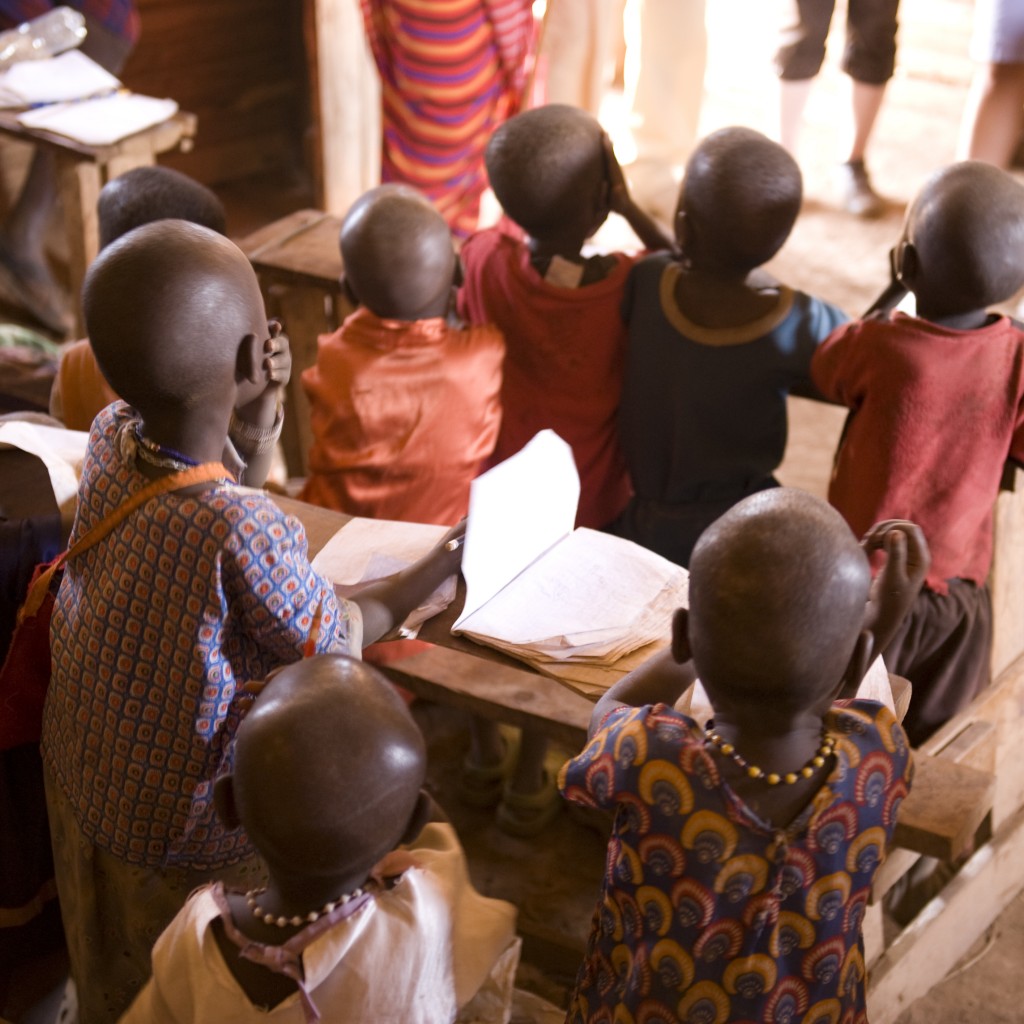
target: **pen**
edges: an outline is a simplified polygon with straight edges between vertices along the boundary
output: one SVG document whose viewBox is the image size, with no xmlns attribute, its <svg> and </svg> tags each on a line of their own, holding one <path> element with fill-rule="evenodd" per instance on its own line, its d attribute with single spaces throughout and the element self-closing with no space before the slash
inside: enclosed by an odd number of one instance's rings
<svg viewBox="0 0 1024 1024">
<path fill-rule="evenodd" d="M 461 547 L 464 541 L 464 537 L 457 537 L 446 542 L 445 549 L 450 552 L 454 552 L 460 547 Z"/>
</svg>

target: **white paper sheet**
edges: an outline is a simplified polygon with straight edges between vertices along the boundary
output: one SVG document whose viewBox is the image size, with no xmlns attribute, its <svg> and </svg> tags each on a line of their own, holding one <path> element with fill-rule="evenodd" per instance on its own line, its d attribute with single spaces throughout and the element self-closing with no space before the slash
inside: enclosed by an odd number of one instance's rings
<svg viewBox="0 0 1024 1024">
<path fill-rule="evenodd" d="M 419 560 L 435 546 L 448 530 L 445 526 L 363 518 L 356 517 L 335 534 L 312 560 L 312 566 L 333 583 L 343 587 L 385 578 L 398 572 Z M 402 638 L 414 638 L 423 622 L 444 610 L 455 599 L 457 579 L 453 576 L 444 582 L 419 606 L 410 613 L 398 631 Z"/>
<path fill-rule="evenodd" d="M 156 98 L 130 93 L 117 93 L 106 97 L 43 107 L 19 116 L 18 121 L 27 127 L 44 130 L 70 138 L 86 145 L 109 145 L 167 120 L 177 112 L 179 106 L 173 100 Z"/>
<path fill-rule="evenodd" d="M 88 433 L 49 427 L 11 420 L 0 423 L 0 445 L 21 450 L 34 455 L 42 460 L 48 471 L 54 495 L 63 519 L 68 523 L 73 516 L 77 497 L 78 485 L 88 439 Z"/>
<path fill-rule="evenodd" d="M 475 479 L 472 483 L 462 572 L 466 582 L 466 598 L 463 613 L 452 629 L 458 630 L 462 622 L 488 601 L 527 566 L 573 530 L 580 493 L 579 477 L 570 446 L 551 430 L 544 430 L 537 434 L 521 451 Z"/>
<path fill-rule="evenodd" d="M 36 104 L 48 104 L 81 99 L 118 89 L 121 85 L 120 81 L 76 48 L 51 58 L 16 63 L 0 76 L 0 88 L 8 106 L 26 106 Z"/>
</svg>

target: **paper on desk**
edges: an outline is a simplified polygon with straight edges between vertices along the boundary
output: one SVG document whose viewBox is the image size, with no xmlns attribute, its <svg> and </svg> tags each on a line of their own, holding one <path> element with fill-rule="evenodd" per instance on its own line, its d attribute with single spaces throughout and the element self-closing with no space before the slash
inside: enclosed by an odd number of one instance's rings
<svg viewBox="0 0 1024 1024">
<path fill-rule="evenodd" d="M 449 529 L 445 526 L 355 517 L 335 534 L 312 560 L 312 567 L 336 585 L 348 586 L 385 578 L 409 566 L 428 553 Z M 401 637 L 414 637 L 422 623 L 447 608 L 456 595 L 456 576 L 447 580 L 406 618 L 399 630 Z"/>
<path fill-rule="evenodd" d="M 542 430 L 522 450 L 472 481 L 462 572 L 466 585 L 466 599 L 462 615 L 452 628 L 458 631 L 464 621 L 542 554 L 573 531 L 580 491 L 579 478 L 570 446 L 551 430 Z"/>
<path fill-rule="evenodd" d="M 121 85 L 120 81 L 79 50 L 72 49 L 55 57 L 16 63 L 0 75 L 0 105 L 16 107 L 77 100 L 118 89 Z"/>
<path fill-rule="evenodd" d="M 21 450 L 36 456 L 43 462 L 48 471 L 55 499 L 60 510 L 62 519 L 69 522 L 74 513 L 78 487 L 88 439 L 88 433 L 44 426 L 10 419 L 0 424 L 0 445 Z"/>
<path fill-rule="evenodd" d="M 159 99 L 132 93 L 118 93 L 94 99 L 51 105 L 19 115 L 19 122 L 29 128 L 40 129 L 67 137 L 87 145 L 109 145 L 167 120 L 178 111 L 178 103 L 169 99 Z"/>
<path fill-rule="evenodd" d="M 633 650 L 668 635 L 673 611 L 686 603 L 688 575 L 685 570 L 634 543 L 597 531 L 579 528 L 557 543 L 477 611 L 462 620 L 462 633 L 521 657 L 543 660 L 561 660 L 613 662 Z"/>
</svg>

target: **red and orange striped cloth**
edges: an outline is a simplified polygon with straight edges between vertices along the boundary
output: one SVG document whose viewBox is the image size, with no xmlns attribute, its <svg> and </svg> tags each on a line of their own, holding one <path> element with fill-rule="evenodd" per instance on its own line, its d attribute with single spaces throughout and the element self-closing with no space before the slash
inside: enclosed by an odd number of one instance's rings
<svg viewBox="0 0 1024 1024">
<path fill-rule="evenodd" d="M 459 238 L 476 229 L 481 195 L 487 184 L 482 153 L 495 127 L 519 110 L 536 33 L 531 0 L 360 0 L 368 38 L 382 81 L 382 181 L 400 181 L 416 187 L 430 198 Z"/>
</svg>

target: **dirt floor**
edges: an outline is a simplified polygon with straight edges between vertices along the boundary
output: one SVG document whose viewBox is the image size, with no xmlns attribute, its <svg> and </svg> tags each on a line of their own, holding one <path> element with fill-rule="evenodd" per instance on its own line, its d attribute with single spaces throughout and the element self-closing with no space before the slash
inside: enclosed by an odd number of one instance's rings
<svg viewBox="0 0 1024 1024">
<path fill-rule="evenodd" d="M 971 0 L 904 0 L 898 65 L 877 130 L 869 162 L 878 190 L 891 201 L 885 217 L 863 222 L 835 210 L 832 171 L 839 152 L 846 108 L 846 79 L 836 70 L 842 35 L 834 32 L 829 58 L 811 96 L 801 154 L 807 200 L 793 236 L 770 268 L 785 282 L 828 299 L 853 314 L 865 309 L 887 281 L 889 248 L 897 238 L 905 205 L 929 173 L 953 159 L 962 106 L 972 69 L 967 53 L 972 13 Z M 602 872 L 607 822 L 573 817 L 566 808 L 538 840 L 512 839 L 496 829 L 492 812 L 467 808 L 457 800 L 456 780 L 468 737 L 464 718 L 435 706 L 419 704 L 414 710 L 431 743 L 431 785 L 454 819 L 470 857 L 474 880 L 481 890 L 516 902 L 526 945 L 520 983 L 558 1005 L 564 1004 L 585 939 Z M 708 7 L 710 50 L 702 128 L 706 132 L 727 124 L 742 122 L 774 135 L 775 86 L 770 61 L 778 6 L 770 0 L 710 0 Z M 1019 895 L 950 977 L 907 1011 L 900 1024 L 1008 1024 L 1024 1020 L 1024 981 L 1019 968 L 1024 958 L 1024 899 Z M 823 493 L 843 412 L 809 402 L 793 401 L 791 446 L 780 477 L 787 483 Z M 237 236 L 311 201 L 301 183 L 285 191 L 252 182 L 225 191 L 232 231 Z M 629 244 L 622 225 L 611 224 L 601 235 L 602 245 Z M 59 973 L 59 963 L 40 965 L 39 984 Z M 613 98 L 609 108 L 609 127 L 614 133 L 622 123 Z M 12 1019 L 45 1021 L 46 1013 L 26 1014 L 7 1008 Z M 552 768 L 571 751 L 551 751 Z"/>
</svg>

